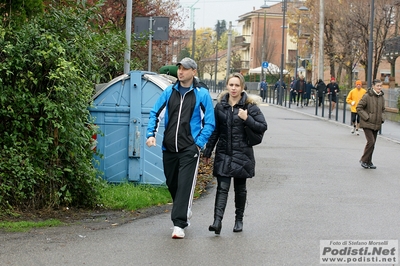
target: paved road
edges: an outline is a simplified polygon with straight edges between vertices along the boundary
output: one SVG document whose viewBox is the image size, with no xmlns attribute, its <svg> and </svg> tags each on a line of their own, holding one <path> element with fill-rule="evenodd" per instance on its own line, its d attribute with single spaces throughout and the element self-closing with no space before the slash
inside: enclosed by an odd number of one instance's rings
<svg viewBox="0 0 400 266">
<path fill-rule="evenodd" d="M 351 124 L 351 114 L 349 105 L 347 103 L 345 111 L 343 109 L 343 105 L 339 104 L 336 109 L 333 110 L 331 114 L 329 114 L 329 103 L 327 99 L 326 100 L 324 106 L 316 108 L 313 101 L 310 100 L 310 106 L 306 107 L 297 106 L 296 104 L 290 104 L 289 101 L 283 102 L 282 106 L 277 104 L 277 100 L 272 98 L 267 98 L 264 104 L 270 104 L 276 107 L 279 107 L 306 114 L 326 120 L 333 122 L 341 123 L 350 126 Z M 382 129 L 380 133 L 381 137 L 400 143 L 400 122 L 394 122 L 387 119 L 385 123 L 382 125 Z M 212 98 L 215 100 L 219 94 L 217 93 L 211 92 Z M 339 97 L 343 100 L 343 95 Z M 349 127 L 349 131 L 352 129 Z"/>
<path fill-rule="evenodd" d="M 318 117 L 321 119 L 325 119 L 330 121 L 344 124 L 350 126 L 351 124 L 351 113 L 348 105 L 347 104 L 345 112 L 341 104 L 329 114 L 329 102 L 325 102 L 325 106 L 316 108 L 312 101 L 310 101 L 310 106 L 304 107 L 298 106 L 294 104 L 289 104 L 289 102 L 283 103 L 283 106 L 277 105 L 277 100 L 273 101 L 272 99 L 267 99 L 266 101 L 274 106 L 289 109 L 293 111 L 302 113 L 310 115 L 314 117 Z M 380 133 L 381 137 L 400 143 L 400 122 L 395 122 L 388 120 L 383 124 Z M 216 98 L 217 94 L 212 92 L 213 97 Z M 349 131 L 352 129 L 349 127 Z"/>
<path fill-rule="evenodd" d="M 358 162 L 366 142 L 362 132 L 360 136 L 350 135 L 350 126 L 284 108 L 262 103 L 261 107 L 269 126 L 262 144 L 255 147 L 257 161 L 256 177 L 248 181 L 248 202 L 246 207 L 243 233 L 233 233 L 234 214 L 233 191 L 231 190 L 221 235 L 217 237 L 206 229 L 213 219 L 214 187 L 206 196 L 194 202 L 192 224 L 186 231 L 186 238 L 182 240 L 171 240 L 171 224 L 168 213 L 138 220 L 112 229 L 94 231 L 79 227 L 71 234 L 56 233 L 51 229 L 40 229 L 28 234 L 0 234 L 0 265 L 7 265 L 278 265 L 319 265 L 320 240 L 348 239 L 353 240 L 400 239 L 400 210 L 399 143 L 382 137 L 378 139 L 373 161 L 378 168 L 374 170 L 363 169 Z"/>
</svg>

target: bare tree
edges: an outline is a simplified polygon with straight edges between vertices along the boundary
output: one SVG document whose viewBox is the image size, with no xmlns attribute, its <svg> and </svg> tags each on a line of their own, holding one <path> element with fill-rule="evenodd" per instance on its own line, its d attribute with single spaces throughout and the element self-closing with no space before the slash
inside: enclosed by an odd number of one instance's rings
<svg viewBox="0 0 400 266">
<path fill-rule="evenodd" d="M 204 73 L 208 73 L 212 76 L 214 72 L 215 56 L 215 47 L 216 43 L 212 40 L 215 38 L 215 31 L 210 28 L 203 28 L 196 30 L 195 54 L 194 59 L 198 65 L 198 76 L 203 79 Z M 192 39 L 188 44 L 188 48 L 191 53 L 192 47 Z M 221 42 L 218 43 L 221 45 Z"/>
<path fill-rule="evenodd" d="M 372 79 L 376 78 L 378 73 L 378 69 L 383 56 L 385 39 L 393 37 L 395 33 L 395 22 L 394 20 L 396 12 L 395 5 L 396 0 L 386 0 L 376 1 L 374 9 L 375 13 L 373 35 L 373 49 L 372 53 L 373 57 L 373 62 L 368 61 L 369 34 L 370 30 L 370 6 L 365 4 L 366 0 L 358 0 L 355 4 L 359 4 L 359 8 L 354 9 L 359 12 L 354 12 L 353 16 L 350 18 L 355 25 L 356 29 L 360 33 L 362 46 L 360 48 L 363 50 L 360 54 L 360 64 L 365 68 L 365 76 L 368 76 L 367 70 L 370 63 L 373 67 Z"/>
<path fill-rule="evenodd" d="M 332 76 L 340 77 L 342 68 L 346 69 L 349 85 L 352 81 L 352 71 L 357 63 L 365 69 L 365 76 L 367 77 L 368 64 L 373 64 L 373 78 L 376 78 L 379 66 L 383 56 L 385 40 L 394 36 L 396 31 L 396 26 L 395 19 L 397 15 L 396 4 L 398 4 L 398 0 L 383 0 L 375 1 L 374 13 L 375 15 L 374 19 L 373 58 L 373 62 L 368 62 L 369 32 L 370 34 L 370 0 L 354 0 L 350 1 L 326 1 L 325 6 L 324 37 L 324 50 L 330 66 L 330 72 Z M 310 20 L 314 23 L 318 23 L 318 18 L 319 0 L 308 0 L 304 3 L 311 11 Z M 338 72 L 336 72 L 336 66 L 338 66 Z M 318 34 L 315 29 L 313 33 Z"/>
<path fill-rule="evenodd" d="M 355 11 L 352 3 L 348 2 L 342 2 L 342 4 L 335 6 L 336 11 L 341 11 L 340 20 L 336 22 L 335 30 L 335 53 L 330 57 L 332 58 L 331 63 L 335 64 L 336 62 L 338 65 L 338 70 L 336 73 L 336 77 L 340 78 L 342 73 L 342 69 L 344 69 L 346 73 L 346 80 L 343 80 L 343 84 L 347 82 L 347 87 L 351 88 L 353 81 L 353 71 L 356 66 L 359 62 L 361 55 L 362 57 L 363 50 L 359 49 L 360 45 L 361 36 L 360 32 L 355 29 L 355 24 L 351 19 Z M 331 71 L 332 76 L 335 76 L 335 71 Z"/>
</svg>

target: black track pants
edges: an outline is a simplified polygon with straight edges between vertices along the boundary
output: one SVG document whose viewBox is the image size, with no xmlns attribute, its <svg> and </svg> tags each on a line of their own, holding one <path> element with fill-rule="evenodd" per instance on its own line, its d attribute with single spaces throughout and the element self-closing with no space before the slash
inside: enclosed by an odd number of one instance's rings
<svg viewBox="0 0 400 266">
<path fill-rule="evenodd" d="M 166 181 L 169 191 L 173 200 L 173 206 L 171 214 L 171 219 L 174 225 L 183 228 L 188 227 L 188 216 L 190 215 L 195 187 L 197 178 L 197 173 L 199 161 L 200 153 L 196 145 L 193 145 L 181 152 L 175 153 L 163 151 L 163 164 Z"/>
</svg>

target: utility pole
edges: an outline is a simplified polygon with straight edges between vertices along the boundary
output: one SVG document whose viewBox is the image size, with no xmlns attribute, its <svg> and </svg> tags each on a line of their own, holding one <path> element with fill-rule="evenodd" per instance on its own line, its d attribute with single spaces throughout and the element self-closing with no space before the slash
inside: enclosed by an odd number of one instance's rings
<svg viewBox="0 0 400 266">
<path fill-rule="evenodd" d="M 370 88 L 372 87 L 372 67 L 373 47 L 373 41 L 374 21 L 374 0 L 371 0 L 370 15 L 370 20 L 371 18 L 370 25 L 370 35 L 369 39 L 368 56 L 368 67 L 367 72 L 368 70 L 367 77 L 367 87 Z"/>
<path fill-rule="evenodd" d="M 232 23 L 230 20 L 229 25 L 228 36 L 228 40 L 227 55 L 226 79 L 227 80 L 230 74 L 230 69 L 231 57 L 231 53 L 232 31 Z"/>
<path fill-rule="evenodd" d="M 282 50 L 281 57 L 280 76 L 280 80 L 278 98 L 278 103 L 279 105 L 283 105 L 284 92 L 283 85 L 283 80 L 284 60 L 284 55 L 285 49 L 284 51 L 285 43 L 285 30 L 286 26 L 285 21 L 286 12 L 287 4 L 287 0 L 283 0 L 283 4 L 282 7 L 283 11 L 282 34 Z M 285 99 L 285 103 L 286 105 L 286 101 Z"/>
<path fill-rule="evenodd" d="M 190 25 L 192 28 L 193 33 L 192 36 L 192 51 L 191 55 L 192 59 L 194 59 L 195 53 L 195 46 L 196 32 L 195 30 L 194 11 L 200 8 L 194 8 L 194 6 L 199 0 L 196 1 L 196 2 L 192 4 L 189 8 L 190 8 L 191 15 L 190 16 Z"/>
<path fill-rule="evenodd" d="M 324 0 L 320 0 L 319 22 L 319 49 L 318 64 L 319 62 L 318 68 L 319 66 L 318 71 L 319 79 L 324 80 Z"/>
<path fill-rule="evenodd" d="M 218 70 L 217 72 L 218 64 L 218 43 L 220 36 L 220 22 L 218 19 L 216 27 L 216 48 L 215 65 L 215 71 L 214 84 L 215 82 L 214 88 L 214 92 L 218 91 L 217 90 L 217 76 Z"/>
<path fill-rule="evenodd" d="M 126 15 L 126 33 L 125 31 L 127 45 L 124 56 L 124 74 L 128 74 L 130 70 L 131 43 L 132 20 L 132 0 L 127 0 Z"/>
<path fill-rule="evenodd" d="M 266 0 L 264 0 L 264 4 L 259 8 L 264 9 L 263 26 L 263 36 L 262 43 L 261 60 L 261 74 L 260 81 L 261 83 L 264 79 L 264 70 L 263 63 L 265 60 L 265 49 L 266 43 L 265 45 L 266 39 L 266 9 L 269 8 L 271 8 L 266 4 Z"/>
<path fill-rule="evenodd" d="M 193 22 L 193 27 L 192 42 L 192 52 L 191 56 L 194 61 L 195 57 L 194 59 L 195 56 L 195 47 L 196 33 L 195 26 L 195 22 Z"/>
</svg>

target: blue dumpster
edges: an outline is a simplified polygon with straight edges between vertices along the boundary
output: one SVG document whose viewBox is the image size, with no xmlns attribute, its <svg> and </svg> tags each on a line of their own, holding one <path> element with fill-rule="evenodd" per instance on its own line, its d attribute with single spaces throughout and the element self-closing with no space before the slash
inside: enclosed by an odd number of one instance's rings
<svg viewBox="0 0 400 266">
<path fill-rule="evenodd" d="M 103 173 L 103 178 L 109 182 L 113 183 L 117 183 L 129 181 L 146 184 L 161 184 L 165 183 L 165 179 L 163 171 L 161 147 L 164 129 L 164 123 L 161 124 L 157 136 L 157 147 L 150 148 L 145 145 L 146 141 L 145 135 L 150 111 L 164 89 L 175 81 L 174 77 L 149 72 L 139 71 L 133 71 L 128 74 L 121 75 L 103 86 L 96 93 L 93 98 L 93 104 L 89 109 L 91 116 L 95 118 L 94 122 L 99 128 L 101 133 L 96 136 L 97 143 L 96 148 L 101 157 L 95 155 L 95 159 L 100 163 L 94 166 Z"/>
</svg>

